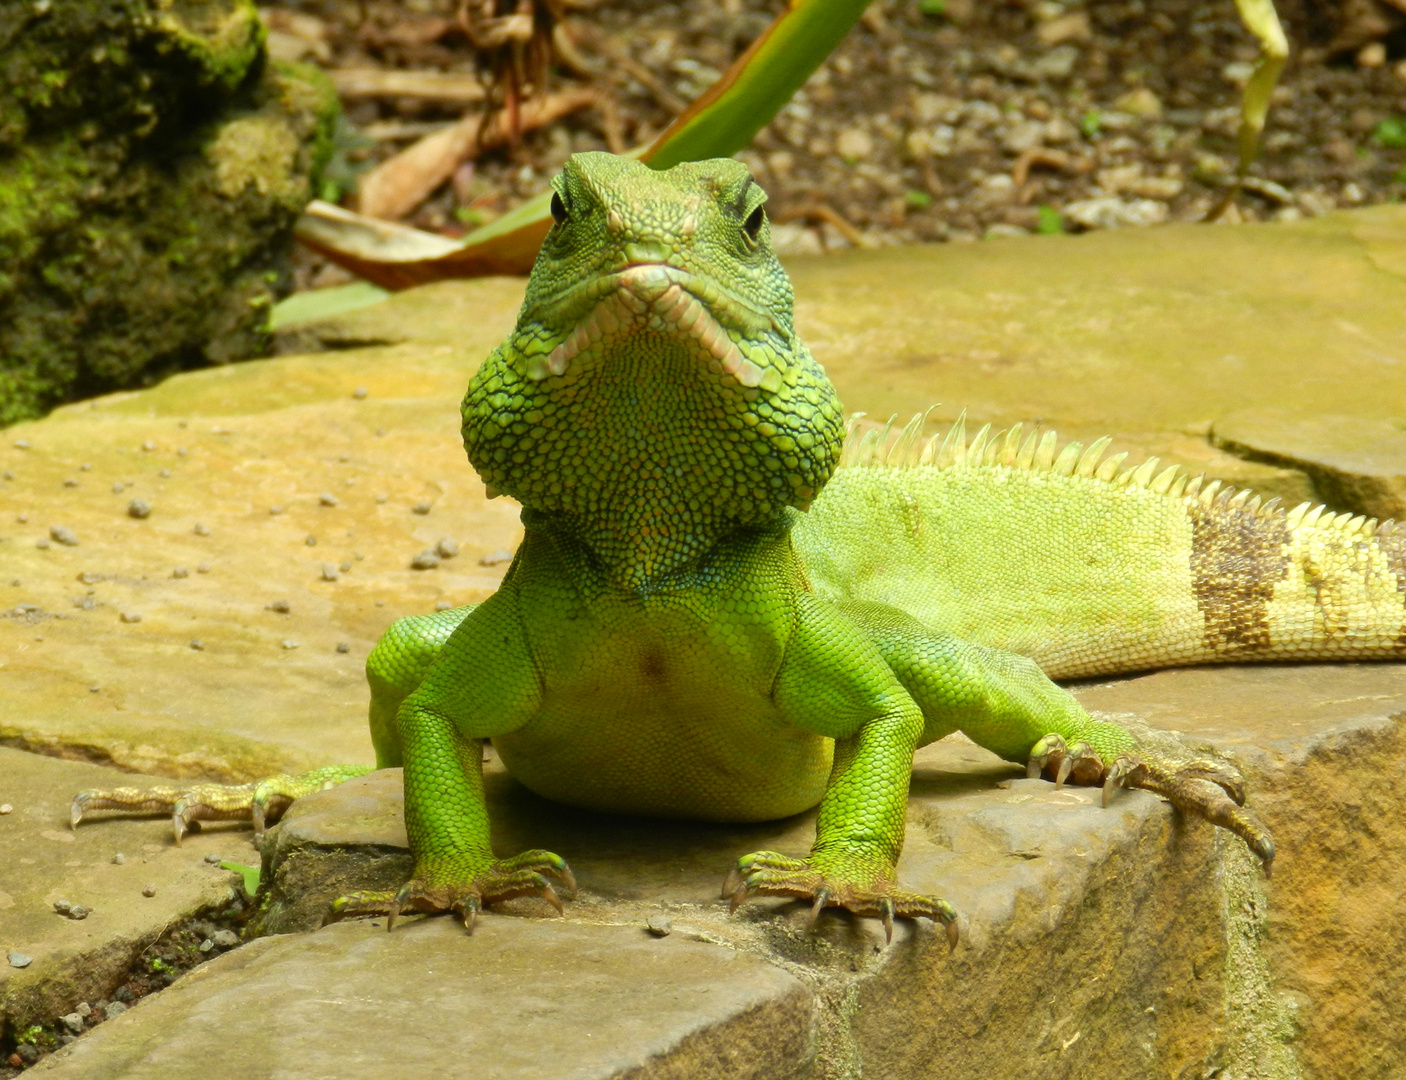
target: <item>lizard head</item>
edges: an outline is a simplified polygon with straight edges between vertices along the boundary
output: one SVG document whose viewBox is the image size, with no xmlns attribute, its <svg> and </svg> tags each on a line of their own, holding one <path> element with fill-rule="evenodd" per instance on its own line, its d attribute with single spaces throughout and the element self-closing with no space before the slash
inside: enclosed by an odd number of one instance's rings
<svg viewBox="0 0 1406 1080">
<path fill-rule="evenodd" d="M 705 544 L 728 528 L 776 520 L 787 507 L 807 507 L 835 467 L 843 435 L 841 410 L 833 388 L 794 332 L 791 285 L 771 246 L 763 193 L 743 164 L 729 159 L 685 163 L 663 172 L 607 153 L 573 155 L 553 184 L 552 225 L 533 269 L 516 329 L 477 373 L 464 402 L 464 439 L 470 458 L 491 489 L 515 496 L 534 511 L 625 520 L 655 540 L 620 539 L 649 547 Z M 633 550 L 620 553 L 627 561 L 644 555 Z"/>
</svg>

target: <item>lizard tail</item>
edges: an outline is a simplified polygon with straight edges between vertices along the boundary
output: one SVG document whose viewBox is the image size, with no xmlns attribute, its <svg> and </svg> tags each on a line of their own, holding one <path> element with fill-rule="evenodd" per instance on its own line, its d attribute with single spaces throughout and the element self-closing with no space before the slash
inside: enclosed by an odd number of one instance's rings
<svg viewBox="0 0 1406 1080">
<path fill-rule="evenodd" d="M 1054 677 L 1075 677 L 1199 663 L 1406 658 L 1406 523 L 1383 522 L 1306 503 L 1291 509 L 1151 459 L 1124 469 L 1125 453 L 1104 458 L 1110 439 L 1061 445 L 1054 431 L 1026 434 L 1020 425 L 994 435 L 987 425 L 968 441 L 962 419 L 943 436 L 923 438 L 921 415 L 893 436 L 892 427 L 864 432 L 852 425 L 840 469 L 793 532 L 813 586 L 821 595 L 889 603 L 946 632 L 1029 655 Z"/>
</svg>

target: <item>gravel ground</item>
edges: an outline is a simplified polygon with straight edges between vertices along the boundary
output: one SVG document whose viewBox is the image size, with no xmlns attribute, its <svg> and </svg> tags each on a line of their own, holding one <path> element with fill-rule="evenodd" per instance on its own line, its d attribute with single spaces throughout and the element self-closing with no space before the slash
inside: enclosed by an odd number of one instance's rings
<svg viewBox="0 0 1406 1080">
<path fill-rule="evenodd" d="M 862 244 L 972 240 L 984 236 L 1199 219 L 1217 202 L 1234 167 L 1239 95 L 1257 51 L 1228 0 L 1077 0 L 979 5 L 970 0 L 876 0 L 862 23 L 743 155 L 770 194 L 779 244 L 791 250 Z M 1406 198 L 1406 17 L 1380 16 L 1375 43 L 1364 49 L 1340 11 L 1313 0 L 1285 0 L 1279 5 L 1295 51 L 1275 98 L 1262 152 L 1232 220 L 1287 219 Z M 670 122 L 670 96 L 688 101 L 702 91 L 780 8 L 774 0 L 693 0 L 665 5 L 642 0 L 608 0 L 573 18 L 587 24 L 580 51 L 603 70 L 597 85 L 613 88 L 625 143 L 644 143 Z M 433 0 L 367 4 L 364 22 L 356 5 L 336 0 L 309 0 L 297 8 L 270 9 L 275 28 L 299 19 L 321 37 L 320 58 L 327 67 L 412 67 L 471 72 L 473 53 L 457 29 L 426 42 L 453 12 Z M 528 136 L 515 153 L 495 151 L 464 168 L 409 219 L 420 227 L 456 235 L 542 190 L 569 152 L 606 147 L 603 117 L 590 110 Z M 407 136 L 455 118 L 454 108 L 406 100 L 350 103 L 347 116 L 359 130 L 388 137 L 353 152 L 365 166 L 402 148 Z M 330 284 L 339 273 L 306 260 L 303 284 Z M 577 81 L 561 74 L 554 89 Z"/>
</svg>

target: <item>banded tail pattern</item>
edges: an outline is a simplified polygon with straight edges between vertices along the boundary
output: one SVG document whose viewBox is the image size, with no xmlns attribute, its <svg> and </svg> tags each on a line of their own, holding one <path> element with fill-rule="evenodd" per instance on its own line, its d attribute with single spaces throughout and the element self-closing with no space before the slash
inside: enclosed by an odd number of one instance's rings
<svg viewBox="0 0 1406 1080">
<path fill-rule="evenodd" d="M 986 425 L 969 440 L 961 418 L 943 436 L 923 437 L 924 416 L 916 417 L 893 438 L 891 427 L 862 433 L 852 421 L 840 468 L 793 533 L 818 595 L 878 601 L 903 609 L 935 629 L 1030 656 L 1053 677 L 1077 677 L 1201 663 L 1312 660 L 1406 659 L 1406 523 L 1378 521 L 1306 503 L 1291 509 L 1151 459 L 1125 469 L 1126 454 L 1103 457 L 1111 440 L 1060 445 L 1055 431 L 1027 434 L 1021 425 L 994 434 Z"/>
</svg>

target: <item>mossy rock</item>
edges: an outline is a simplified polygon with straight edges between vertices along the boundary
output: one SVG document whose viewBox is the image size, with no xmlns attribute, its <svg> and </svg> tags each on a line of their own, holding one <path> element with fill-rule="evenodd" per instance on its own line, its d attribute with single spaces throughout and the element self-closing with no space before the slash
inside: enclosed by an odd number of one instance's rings
<svg viewBox="0 0 1406 1080">
<path fill-rule="evenodd" d="M 329 150 L 337 106 L 334 89 L 317 70 L 267 60 L 263 29 L 251 0 L 28 0 L 0 6 L 0 425 L 36 416 L 58 402 L 155 381 L 174 371 L 250 357 L 266 348 L 267 309 L 288 287 L 293 222 L 311 197 Z"/>
</svg>

